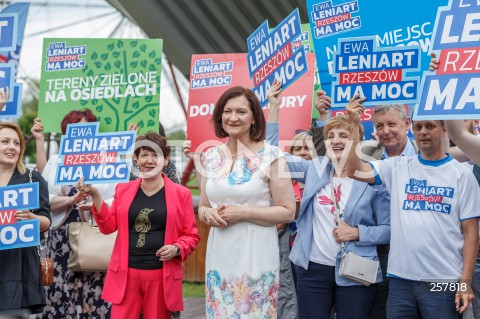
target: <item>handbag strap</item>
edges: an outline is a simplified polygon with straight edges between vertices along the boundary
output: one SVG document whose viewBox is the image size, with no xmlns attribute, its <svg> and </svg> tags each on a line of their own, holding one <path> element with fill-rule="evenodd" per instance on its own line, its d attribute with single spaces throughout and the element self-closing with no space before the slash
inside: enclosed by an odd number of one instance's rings
<svg viewBox="0 0 480 319">
<path fill-rule="evenodd" d="M 98 227 L 95 223 L 93 216 L 93 214 L 90 210 L 90 215 L 89 213 L 88 218 L 86 218 L 86 215 L 84 211 L 82 211 L 78 210 L 78 213 L 82 222 L 87 222 L 90 227 L 93 228 L 98 228 Z M 93 203 L 92 204 L 93 206 Z"/>
<path fill-rule="evenodd" d="M 337 226 L 339 226 L 343 220 L 342 219 L 340 215 L 340 205 L 339 200 L 338 202 L 335 195 L 334 186 L 334 180 L 333 182 L 334 173 L 335 169 L 333 165 L 332 166 L 330 173 L 330 185 L 332 201 L 333 201 L 334 205 Z M 345 253 L 345 242 L 342 242 L 341 245 L 342 257 Z"/>
<path fill-rule="evenodd" d="M 33 182 L 32 177 L 32 170 L 31 170 L 27 168 L 29 178 L 29 182 L 31 183 Z M 45 251 L 47 259 L 49 255 L 48 247 L 48 245 L 45 239 Z M 41 258 L 40 247 L 41 246 L 37 246 L 37 249 L 39 257 Z M 32 212 L 33 214 L 33 210 L 29 210 Z"/>
</svg>

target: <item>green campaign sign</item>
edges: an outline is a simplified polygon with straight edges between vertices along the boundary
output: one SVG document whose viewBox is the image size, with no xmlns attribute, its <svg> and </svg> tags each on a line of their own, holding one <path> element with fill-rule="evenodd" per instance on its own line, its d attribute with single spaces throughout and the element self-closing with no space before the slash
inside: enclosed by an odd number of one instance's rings
<svg viewBox="0 0 480 319">
<path fill-rule="evenodd" d="M 293 41 L 293 47 L 296 48 L 303 45 L 307 53 L 314 53 L 314 49 L 313 40 L 311 36 L 310 25 L 308 23 L 300 25 L 302 31 L 300 35 Z M 315 77 L 314 88 L 312 94 L 313 94 L 312 103 L 312 121 L 319 117 L 319 113 L 315 107 L 315 103 L 317 98 L 316 92 L 321 89 L 321 86 L 317 68 L 315 71 Z"/>
<path fill-rule="evenodd" d="M 100 132 L 106 132 L 125 131 L 130 123 L 135 122 L 140 126 L 140 134 L 151 130 L 158 132 L 159 122 L 160 82 L 162 55 L 162 39 L 44 39 L 42 55 L 42 68 L 40 88 L 39 115 L 47 132 L 60 132 L 60 124 L 64 116 L 73 110 L 91 109 L 100 122 Z"/>
</svg>

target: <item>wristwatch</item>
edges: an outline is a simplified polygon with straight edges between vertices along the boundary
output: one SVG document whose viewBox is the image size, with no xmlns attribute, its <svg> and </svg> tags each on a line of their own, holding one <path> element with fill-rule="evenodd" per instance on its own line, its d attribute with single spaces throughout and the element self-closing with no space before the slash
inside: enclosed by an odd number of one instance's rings
<svg viewBox="0 0 480 319">
<path fill-rule="evenodd" d="M 176 255 L 174 256 L 179 256 L 181 253 L 180 248 L 178 246 L 174 245 L 176 248 Z"/>
</svg>

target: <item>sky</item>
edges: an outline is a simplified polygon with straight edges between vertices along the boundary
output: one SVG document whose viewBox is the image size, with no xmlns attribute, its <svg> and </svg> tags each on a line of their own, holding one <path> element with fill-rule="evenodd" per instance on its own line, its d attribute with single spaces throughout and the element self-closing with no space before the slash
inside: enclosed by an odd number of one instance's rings
<svg viewBox="0 0 480 319">
<path fill-rule="evenodd" d="M 18 77 L 18 82 L 23 82 L 26 87 L 30 79 L 40 79 L 40 74 L 43 42 L 43 38 L 145 38 L 143 31 L 126 18 L 122 19 L 122 15 L 114 8 L 104 0 L 35 0 L 31 2 L 20 60 L 20 67 Z M 181 108 L 176 91 L 171 80 L 171 72 L 165 60 L 162 60 L 162 79 L 160 113 L 160 119 L 168 134 L 171 130 L 186 129 L 186 124 L 185 116 Z M 188 81 L 177 69 L 175 73 L 180 86 L 184 103 L 188 103 Z M 27 1 L 10 1 L 14 3 Z"/>
</svg>

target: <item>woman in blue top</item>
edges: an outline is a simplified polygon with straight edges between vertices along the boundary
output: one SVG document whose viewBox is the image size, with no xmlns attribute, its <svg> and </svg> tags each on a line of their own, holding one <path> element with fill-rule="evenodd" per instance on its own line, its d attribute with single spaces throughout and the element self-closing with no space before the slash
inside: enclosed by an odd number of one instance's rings
<svg viewBox="0 0 480 319">
<path fill-rule="evenodd" d="M 301 206 L 297 222 L 297 236 L 289 258 L 298 266 L 297 295 L 299 318 L 329 318 L 333 305 L 336 305 L 337 319 L 367 318 L 376 290 L 376 284 L 365 286 L 339 275 L 339 268 L 342 252 L 342 243 L 346 252 L 353 252 L 357 255 L 373 259 L 377 258 L 376 244 L 388 244 L 390 239 L 389 210 L 390 198 L 385 188 L 375 189 L 365 183 L 356 181 L 347 177 L 347 168 L 343 165 L 348 155 L 348 140 L 350 133 L 350 124 L 347 116 L 335 116 L 328 121 L 324 128 L 325 141 L 327 152 L 327 157 L 318 157 L 310 161 L 286 154 L 288 165 L 294 180 L 305 184 Z M 270 108 L 276 107 L 275 99 L 279 100 L 281 89 L 278 84 L 272 86 L 270 97 Z M 267 130 L 267 140 L 275 140 L 272 136 L 274 132 Z M 382 278 L 379 266 L 376 282 L 380 282 Z M 360 127 L 360 136 L 363 136 L 363 127 Z"/>
</svg>

